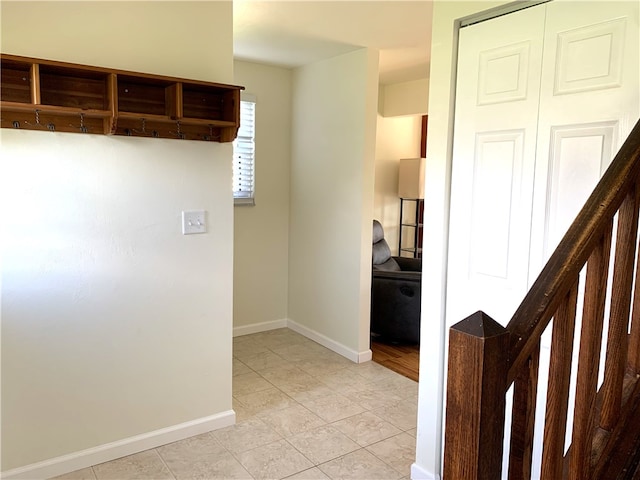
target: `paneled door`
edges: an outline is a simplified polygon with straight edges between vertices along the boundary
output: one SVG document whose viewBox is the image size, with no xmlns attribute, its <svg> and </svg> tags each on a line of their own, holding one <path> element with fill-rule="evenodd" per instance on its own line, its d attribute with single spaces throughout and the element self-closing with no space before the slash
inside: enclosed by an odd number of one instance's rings
<svg viewBox="0 0 640 480">
<path fill-rule="evenodd" d="M 447 318 L 450 325 L 481 309 L 503 325 L 507 323 L 530 286 L 639 116 L 638 43 L 638 2 L 581 2 L 557 0 L 462 28 L 460 32 L 456 96 L 447 292 Z"/>
<path fill-rule="evenodd" d="M 582 2 L 557 0 L 460 29 L 452 171 L 447 290 L 447 324 L 453 324 L 478 310 L 482 310 L 505 326 L 640 115 L 639 45 L 638 20 L 640 2 Z M 537 413 L 532 478 L 539 478 L 540 440 L 544 411 L 541 407 Z M 543 337 L 538 392 L 541 399 L 545 396 L 549 338 Z"/>
</svg>

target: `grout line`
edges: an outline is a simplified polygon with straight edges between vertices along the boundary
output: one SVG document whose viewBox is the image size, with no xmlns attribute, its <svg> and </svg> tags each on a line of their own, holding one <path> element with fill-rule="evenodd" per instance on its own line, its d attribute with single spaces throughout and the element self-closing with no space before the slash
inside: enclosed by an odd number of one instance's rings
<svg viewBox="0 0 640 480">
<path fill-rule="evenodd" d="M 167 468 L 168 472 L 172 475 L 173 479 L 176 480 L 177 478 L 175 474 L 170 468 L 167 464 L 162 456 L 158 450 L 158 448 L 154 448 L 153 450 L 160 459 L 163 465 Z"/>
</svg>

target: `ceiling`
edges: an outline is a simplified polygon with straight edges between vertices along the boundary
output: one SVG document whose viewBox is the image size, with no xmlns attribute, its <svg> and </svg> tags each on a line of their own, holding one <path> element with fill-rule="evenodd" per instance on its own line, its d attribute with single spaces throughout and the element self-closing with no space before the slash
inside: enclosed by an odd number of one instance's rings
<svg viewBox="0 0 640 480">
<path fill-rule="evenodd" d="M 431 37 L 431 24 L 432 4 L 430 0 L 352 1 L 348 0 L 324 1 L 288 0 L 278 1 L 234 0 L 234 55 L 239 59 L 293 68 L 339 55 L 364 47 L 380 50 L 380 83 L 387 84 L 420 79 L 428 77 Z"/>
</svg>

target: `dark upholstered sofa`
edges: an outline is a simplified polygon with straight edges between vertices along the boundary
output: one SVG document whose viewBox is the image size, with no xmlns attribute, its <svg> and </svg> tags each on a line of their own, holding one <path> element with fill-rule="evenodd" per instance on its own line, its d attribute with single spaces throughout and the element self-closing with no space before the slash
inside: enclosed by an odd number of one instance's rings
<svg viewBox="0 0 640 480">
<path fill-rule="evenodd" d="M 398 257 L 392 256 L 390 249 L 384 237 L 383 228 L 378 221 L 374 219 L 373 224 L 372 282 L 371 303 L 371 335 L 385 341 L 395 343 L 408 343 L 417 344 L 420 340 L 421 277 L 422 265 L 421 259 Z"/>
</svg>

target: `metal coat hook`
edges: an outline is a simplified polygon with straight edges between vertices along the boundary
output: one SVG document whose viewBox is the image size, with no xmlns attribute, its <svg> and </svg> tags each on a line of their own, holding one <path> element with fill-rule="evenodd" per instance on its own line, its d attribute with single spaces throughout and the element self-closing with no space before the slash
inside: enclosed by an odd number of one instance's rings
<svg viewBox="0 0 640 480">
<path fill-rule="evenodd" d="M 159 133 L 156 129 L 151 132 L 147 132 L 146 127 L 146 118 L 143 117 L 139 120 L 141 120 L 141 130 L 139 130 L 133 129 L 132 132 L 134 132 L 143 136 L 147 136 L 157 138 L 159 137 Z"/>
<path fill-rule="evenodd" d="M 51 122 L 46 125 L 45 125 L 40 122 L 39 112 L 40 114 L 40 112 L 37 108 L 35 111 L 35 124 L 32 124 L 25 120 L 25 124 L 33 126 L 39 128 L 45 128 L 51 131 L 55 131 L 55 125 Z"/>
<path fill-rule="evenodd" d="M 80 124 L 79 128 L 80 132 L 84 133 L 88 133 L 88 128 L 85 126 L 84 121 L 84 113 L 80 113 Z M 69 126 L 74 127 L 75 127 L 75 125 L 69 124 Z"/>
<path fill-rule="evenodd" d="M 177 131 L 175 132 L 169 132 L 171 133 L 177 136 L 177 137 L 181 139 L 185 139 L 185 135 L 181 130 L 181 124 L 180 120 L 177 120 L 176 123 L 177 127 Z"/>
<path fill-rule="evenodd" d="M 209 125 L 209 135 L 204 135 L 202 136 L 205 141 L 213 141 L 215 138 L 216 140 L 220 138 L 220 135 L 216 136 L 213 135 L 213 125 Z"/>
</svg>

